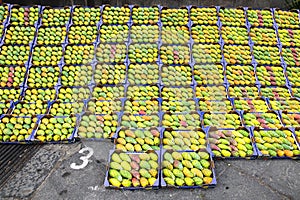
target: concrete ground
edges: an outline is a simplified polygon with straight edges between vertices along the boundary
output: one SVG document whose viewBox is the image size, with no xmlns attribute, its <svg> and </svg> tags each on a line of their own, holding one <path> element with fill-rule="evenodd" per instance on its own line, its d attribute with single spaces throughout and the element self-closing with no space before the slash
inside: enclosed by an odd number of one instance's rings
<svg viewBox="0 0 300 200">
<path fill-rule="evenodd" d="M 44 145 L 31 159 L 20 172 L 16 173 L 14 177 L 0 190 L 0 199 L 29 199 L 38 200 L 49 199 L 53 200 L 58 199 L 84 199 L 88 200 L 99 199 L 107 200 L 126 199 L 137 199 L 141 200 L 146 199 L 150 200 L 153 199 L 185 199 L 189 200 L 198 199 L 247 199 L 251 200 L 256 199 L 299 199 L 300 193 L 300 161 L 292 160 L 247 160 L 215 161 L 218 185 L 212 189 L 196 189 L 192 190 L 174 189 L 169 189 L 129 191 L 122 191 L 110 189 L 105 189 L 103 185 L 109 150 L 114 146 L 111 142 L 95 142 L 88 141 L 65 145 Z M 80 157 L 86 155 L 87 151 L 83 154 L 79 153 L 80 149 L 87 147 L 93 149 L 93 155 L 89 158 L 90 162 L 82 169 L 74 169 L 69 166 L 73 165 L 82 165 Z"/>
</svg>

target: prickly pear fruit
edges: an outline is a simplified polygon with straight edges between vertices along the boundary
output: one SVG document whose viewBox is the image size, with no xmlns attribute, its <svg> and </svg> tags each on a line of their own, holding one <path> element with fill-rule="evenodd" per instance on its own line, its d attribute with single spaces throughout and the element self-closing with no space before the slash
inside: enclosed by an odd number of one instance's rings
<svg viewBox="0 0 300 200">
<path fill-rule="evenodd" d="M 185 152 L 184 152 L 180 155 L 182 155 L 183 159 L 188 160 L 192 160 L 192 158 L 190 154 L 191 153 Z"/>
<path fill-rule="evenodd" d="M 190 154 L 193 160 L 200 160 L 200 155 L 195 152 L 190 152 Z M 199 153 L 200 153 L 200 152 L 199 151 Z"/>
<path fill-rule="evenodd" d="M 141 177 L 140 182 L 142 187 L 144 187 L 148 186 L 148 182 L 147 178 L 143 177 Z"/>
<path fill-rule="evenodd" d="M 119 163 L 115 162 L 111 162 L 110 164 L 110 168 L 118 170 L 121 170 L 122 168 L 122 167 Z"/>
<path fill-rule="evenodd" d="M 133 187 L 139 187 L 140 185 L 140 183 L 138 179 L 136 178 L 134 178 L 131 180 L 132 182 Z"/>
<path fill-rule="evenodd" d="M 212 182 L 212 178 L 210 177 L 205 177 L 204 176 L 203 181 L 205 184 L 210 184 Z"/>
<path fill-rule="evenodd" d="M 170 162 L 170 163 L 174 163 L 172 162 L 174 161 L 172 155 L 170 153 L 166 152 L 164 155 L 164 159 Z"/>
<path fill-rule="evenodd" d="M 151 167 L 150 164 L 146 161 L 145 160 L 141 160 L 140 164 L 139 162 L 140 167 L 148 170 L 152 168 Z"/>
<path fill-rule="evenodd" d="M 193 178 L 191 177 L 195 176 L 193 174 L 188 168 L 184 167 L 183 170 L 183 174 L 187 177 Z"/>
<path fill-rule="evenodd" d="M 174 159 L 177 160 L 182 160 L 183 158 L 181 154 L 182 153 L 177 152 L 173 151 L 175 152 L 171 152 L 173 153 L 171 154 Z"/>
<path fill-rule="evenodd" d="M 190 169 L 193 168 L 193 164 L 188 160 L 183 160 L 182 163 L 185 167 L 190 168 Z"/>
<path fill-rule="evenodd" d="M 139 154 L 139 158 L 142 160 L 147 160 L 145 161 L 150 160 L 150 155 L 146 153 L 141 153 L 143 154 Z"/>
<path fill-rule="evenodd" d="M 198 154 L 201 158 L 202 159 L 208 160 L 210 156 L 209 153 L 200 151 L 199 150 Z"/>
<path fill-rule="evenodd" d="M 121 167 L 125 170 L 130 171 L 131 169 L 131 168 L 130 164 L 126 161 L 122 161 L 121 163 Z"/>
<path fill-rule="evenodd" d="M 203 179 L 199 177 L 194 177 L 193 180 L 195 184 L 195 185 L 199 186 L 203 184 Z"/>
<path fill-rule="evenodd" d="M 121 163 L 122 161 L 117 153 L 113 153 L 111 157 L 111 160 L 118 163 Z"/>
<path fill-rule="evenodd" d="M 186 177 L 185 179 L 184 177 L 185 184 L 188 186 L 193 186 L 194 184 L 194 182 L 192 178 L 190 177 Z"/>
<path fill-rule="evenodd" d="M 148 179 L 148 182 L 150 186 L 153 186 L 157 179 L 153 177 L 152 177 Z"/>
<path fill-rule="evenodd" d="M 128 179 L 124 179 L 122 182 L 122 186 L 126 187 L 130 187 L 132 182 L 129 180 Z"/>
<path fill-rule="evenodd" d="M 201 164 L 198 160 L 193 160 L 192 163 L 192 165 L 196 168 L 202 170 L 200 169 L 204 169 L 203 168 Z"/>
<path fill-rule="evenodd" d="M 149 153 L 150 159 L 156 161 L 158 160 L 158 155 L 155 153 Z"/>
<path fill-rule="evenodd" d="M 168 161 L 166 160 L 165 159 L 162 163 L 163 168 L 166 168 L 170 170 L 173 170 L 173 165 Z M 175 161 L 174 162 L 175 164 Z M 174 166 L 175 166 L 175 165 L 174 164 Z"/>
<path fill-rule="evenodd" d="M 139 170 L 140 175 L 143 177 L 147 178 L 151 178 L 151 174 L 145 169 L 143 169 L 143 168 Z"/>
<path fill-rule="evenodd" d="M 209 168 L 210 164 L 211 163 L 206 160 L 200 160 L 201 165 L 205 168 Z"/>
<path fill-rule="evenodd" d="M 121 186 L 121 182 L 119 181 L 115 178 L 110 178 L 109 181 L 112 186 L 119 187 Z"/>
<path fill-rule="evenodd" d="M 122 177 L 120 173 L 116 170 L 114 169 L 110 169 L 109 171 L 109 175 L 112 177 L 117 179 L 118 181 L 122 181 Z"/>
<path fill-rule="evenodd" d="M 203 174 L 200 170 L 196 168 L 192 168 L 191 171 L 194 175 L 195 176 L 202 178 L 203 178 Z"/>
<path fill-rule="evenodd" d="M 158 163 L 156 161 L 150 160 L 147 162 L 150 164 L 151 168 L 156 169 L 158 168 Z"/>
<path fill-rule="evenodd" d="M 210 177 L 212 173 L 213 172 L 209 169 L 202 169 L 202 172 L 204 176 Z"/>
<path fill-rule="evenodd" d="M 173 173 L 176 177 L 183 178 L 184 178 L 184 174 L 182 173 L 183 172 L 178 169 L 173 169 Z"/>
<path fill-rule="evenodd" d="M 175 181 L 176 185 L 181 186 L 183 186 L 185 184 L 184 180 L 180 178 L 176 178 Z"/>
<path fill-rule="evenodd" d="M 163 169 L 163 173 L 165 177 L 168 177 L 174 180 L 175 180 L 175 177 L 171 170 L 167 169 Z"/>
<path fill-rule="evenodd" d="M 121 173 L 122 177 L 129 179 L 132 179 L 132 176 L 130 172 L 125 170 L 120 170 L 120 175 Z"/>
<path fill-rule="evenodd" d="M 157 171 L 156 169 L 151 169 L 148 171 L 152 177 L 156 177 L 158 172 Z"/>
<path fill-rule="evenodd" d="M 120 153 L 119 156 L 121 160 L 126 161 L 129 163 L 131 162 L 131 160 L 128 154 L 124 153 Z"/>
<path fill-rule="evenodd" d="M 177 160 L 174 160 L 173 166 L 176 168 L 181 169 L 179 170 L 183 169 L 183 166 L 181 162 Z"/>
<path fill-rule="evenodd" d="M 174 179 L 167 177 L 165 177 L 164 180 L 168 185 L 174 185 L 175 183 Z"/>
<path fill-rule="evenodd" d="M 226 157 L 230 157 L 231 155 L 232 154 L 228 151 L 223 149 L 221 151 L 222 156 Z"/>
<path fill-rule="evenodd" d="M 130 154 L 130 158 L 134 161 L 138 163 L 140 162 L 140 159 L 138 155 L 136 154 Z"/>
<path fill-rule="evenodd" d="M 138 179 L 140 179 L 140 173 L 139 172 L 135 170 L 131 170 L 130 172 L 132 175 L 134 177 Z"/>
<path fill-rule="evenodd" d="M 135 170 L 139 170 L 139 164 L 134 161 L 131 161 L 130 164 L 131 168 Z"/>
</svg>

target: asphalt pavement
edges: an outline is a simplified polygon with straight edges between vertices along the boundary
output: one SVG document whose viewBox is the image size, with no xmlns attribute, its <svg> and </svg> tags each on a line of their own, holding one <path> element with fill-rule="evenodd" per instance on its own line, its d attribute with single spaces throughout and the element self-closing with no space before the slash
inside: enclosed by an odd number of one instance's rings
<svg viewBox="0 0 300 200">
<path fill-rule="evenodd" d="M 103 186 L 109 150 L 113 148 L 113 144 L 109 141 L 100 142 L 92 141 L 85 141 L 72 144 L 67 144 L 45 145 L 35 154 L 22 170 L 15 174 L 0 191 L 0 199 L 27 199 L 38 200 L 49 199 L 53 200 L 58 199 L 83 199 L 90 200 L 97 199 L 113 200 L 120 199 L 127 200 L 137 199 L 141 200 L 145 199 L 149 200 L 154 199 L 180 199 L 185 200 L 201 199 L 205 200 L 230 199 L 247 199 L 251 200 L 256 199 L 299 199 L 300 195 L 300 161 L 296 160 L 228 160 L 215 161 L 217 180 L 217 185 L 215 188 L 203 189 L 179 189 L 163 188 L 156 190 L 137 190 L 135 191 L 108 189 Z M 81 157 L 85 157 L 89 154 L 89 162 L 84 163 Z M 80 154 L 80 151 L 86 150 Z"/>
</svg>

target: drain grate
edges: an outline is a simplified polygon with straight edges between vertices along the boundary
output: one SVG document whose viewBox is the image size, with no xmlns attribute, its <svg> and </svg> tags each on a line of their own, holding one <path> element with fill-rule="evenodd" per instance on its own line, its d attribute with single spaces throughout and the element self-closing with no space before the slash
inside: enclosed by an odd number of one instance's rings
<svg viewBox="0 0 300 200">
<path fill-rule="evenodd" d="M 11 177 L 22 168 L 31 157 L 38 151 L 41 146 L 42 145 L 0 145 L 0 188 L 5 185 L 5 184 L 10 178 Z"/>
</svg>

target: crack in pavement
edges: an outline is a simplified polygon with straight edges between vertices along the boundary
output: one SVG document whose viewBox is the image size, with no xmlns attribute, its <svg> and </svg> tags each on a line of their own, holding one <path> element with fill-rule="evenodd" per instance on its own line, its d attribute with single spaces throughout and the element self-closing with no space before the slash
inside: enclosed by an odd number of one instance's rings
<svg viewBox="0 0 300 200">
<path fill-rule="evenodd" d="M 292 197 L 277 190 L 268 184 L 264 181 L 262 180 L 264 179 L 257 177 L 259 176 L 254 176 L 246 172 L 246 171 L 239 167 L 234 165 L 231 166 L 238 171 L 242 174 L 253 180 L 254 180 L 260 184 L 260 185 L 264 186 L 273 192 L 284 198 L 282 199 L 293 199 Z M 229 164 L 232 165 L 231 164 L 225 161 L 224 162 Z"/>
</svg>

